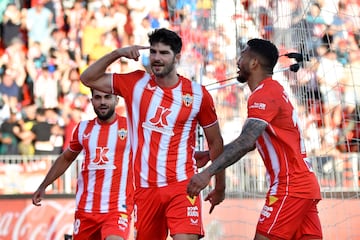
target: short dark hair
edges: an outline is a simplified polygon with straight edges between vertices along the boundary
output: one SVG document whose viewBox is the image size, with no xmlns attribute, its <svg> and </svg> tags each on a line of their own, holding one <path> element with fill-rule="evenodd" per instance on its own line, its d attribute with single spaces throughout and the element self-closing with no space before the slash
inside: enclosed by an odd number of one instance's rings
<svg viewBox="0 0 360 240">
<path fill-rule="evenodd" d="M 255 38 L 248 41 L 247 44 L 249 47 L 251 52 L 252 52 L 261 57 L 263 65 L 264 68 L 268 71 L 272 73 L 275 66 L 278 60 L 279 56 L 279 52 L 277 48 L 274 44 L 267 40 Z"/>
<path fill-rule="evenodd" d="M 153 44 L 160 43 L 170 46 L 171 50 L 176 54 L 180 53 L 182 48 L 182 40 L 180 36 L 176 33 L 172 31 L 165 28 L 158 28 L 160 29 L 155 29 L 155 30 L 148 34 L 149 40 L 150 45 L 152 46 Z"/>
</svg>

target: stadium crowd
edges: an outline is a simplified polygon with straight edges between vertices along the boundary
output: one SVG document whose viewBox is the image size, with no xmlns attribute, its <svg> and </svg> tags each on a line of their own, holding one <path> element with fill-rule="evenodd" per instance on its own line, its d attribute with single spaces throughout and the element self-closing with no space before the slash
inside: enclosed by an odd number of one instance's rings
<svg viewBox="0 0 360 240">
<path fill-rule="evenodd" d="M 104 54 L 118 47 L 133 44 L 147 45 L 147 32 L 159 27 L 169 27 L 179 32 L 184 42 L 182 64 L 184 75 L 205 85 L 223 86 L 236 75 L 236 49 L 250 38 L 259 37 L 271 39 L 277 44 L 283 53 L 290 51 L 289 46 L 293 38 L 303 44 L 302 48 L 306 61 L 297 73 L 279 73 L 295 96 L 300 96 L 297 107 L 304 110 L 308 127 L 305 132 L 311 151 L 321 151 L 339 142 L 337 151 L 359 151 L 359 119 L 360 85 L 354 80 L 360 70 L 360 3 L 355 0 L 313 1 L 305 17 L 298 10 L 298 0 L 265 1 L 241 1 L 234 15 L 226 21 L 235 22 L 239 37 L 233 40 L 234 29 L 228 27 L 228 22 L 214 23 L 214 3 L 227 1 L 197 0 L 178 1 L 172 6 L 172 1 L 160 0 L 96 0 L 82 1 L 38 0 L 24 1 L 2 0 L 0 6 L 1 39 L 0 58 L 0 117 L 1 133 L 0 154 L 19 154 L 23 155 L 46 154 L 59 154 L 67 144 L 75 123 L 82 119 L 90 118 L 94 114 L 89 106 L 89 90 L 79 82 L 79 74 L 90 64 Z M 234 119 L 242 115 L 240 111 L 245 111 L 243 97 L 248 94 L 242 86 L 233 85 L 211 91 L 214 95 L 220 117 L 222 129 L 233 129 Z M 113 64 L 109 71 L 129 71 L 139 67 L 148 70 L 148 60 L 145 53 L 139 62 L 122 59 Z M 275 9 L 289 9 L 288 19 L 274 20 Z M 290 27 L 304 29 L 303 33 L 287 31 Z M 289 61 L 281 60 L 279 67 L 288 67 Z M 224 136 L 225 141 L 231 140 L 232 136 Z M 125 111 L 120 104 L 119 112 Z"/>
</svg>

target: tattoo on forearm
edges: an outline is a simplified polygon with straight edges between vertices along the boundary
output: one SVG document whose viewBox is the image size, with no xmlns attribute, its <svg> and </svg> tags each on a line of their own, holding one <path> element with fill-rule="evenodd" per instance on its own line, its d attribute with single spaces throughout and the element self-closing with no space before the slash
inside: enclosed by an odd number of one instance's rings
<svg viewBox="0 0 360 240">
<path fill-rule="evenodd" d="M 263 132 L 267 126 L 267 123 L 263 121 L 254 119 L 248 119 L 243 127 L 242 131 L 239 137 L 224 147 L 224 152 L 216 159 L 213 162 L 208 168 L 209 172 L 213 175 L 233 164 L 242 158 L 245 154 L 254 149 L 256 140 Z"/>
</svg>

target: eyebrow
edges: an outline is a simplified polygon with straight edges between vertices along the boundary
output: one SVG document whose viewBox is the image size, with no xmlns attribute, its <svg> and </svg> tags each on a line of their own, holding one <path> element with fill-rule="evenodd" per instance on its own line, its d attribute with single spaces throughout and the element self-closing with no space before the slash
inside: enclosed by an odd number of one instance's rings
<svg viewBox="0 0 360 240">
<path fill-rule="evenodd" d="M 159 50 L 160 53 L 163 54 L 171 53 L 171 50 Z M 155 52 L 158 51 L 153 48 L 150 48 L 150 52 Z"/>
</svg>

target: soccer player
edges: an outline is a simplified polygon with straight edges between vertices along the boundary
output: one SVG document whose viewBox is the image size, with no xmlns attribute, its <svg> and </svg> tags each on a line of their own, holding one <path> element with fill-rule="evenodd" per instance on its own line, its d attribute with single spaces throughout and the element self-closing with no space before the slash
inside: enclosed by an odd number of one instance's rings
<svg viewBox="0 0 360 240">
<path fill-rule="evenodd" d="M 261 212 L 257 225 L 255 237 L 256 240 L 267 239 L 322 239 L 322 232 L 316 204 L 321 200 L 320 188 L 310 162 L 307 157 L 296 112 L 283 88 L 277 81 L 272 79 L 273 69 L 279 57 L 277 47 L 268 41 L 261 39 L 252 39 L 247 42 L 247 46 L 242 50 L 241 55 L 237 63 L 239 69 L 237 80 L 242 83 L 247 83 L 252 92 L 248 100 L 248 116 L 239 137 L 224 147 L 224 152 L 200 173 L 193 176 L 187 188 L 188 194 L 192 197 L 197 196 L 201 190 L 208 184 L 211 176 L 235 163 L 256 146 L 262 158 L 266 168 L 270 187 L 267 194 L 265 204 Z"/>
<path fill-rule="evenodd" d="M 117 96 L 96 90 L 92 90 L 92 97 L 91 101 L 97 117 L 91 120 L 85 120 L 80 122 L 73 131 L 72 138 L 68 147 L 56 160 L 50 169 L 45 178 L 33 195 L 32 200 L 34 205 L 39 206 L 45 194 L 45 188 L 59 178 L 78 156 L 82 150 L 84 154 L 84 157 L 80 174 L 77 181 L 76 204 L 73 238 L 75 240 L 90 239 L 123 240 L 128 239 L 129 235 L 131 216 L 133 209 L 133 176 L 131 160 L 132 156 L 128 134 L 126 118 L 117 114 L 115 108 L 119 100 Z"/>
<path fill-rule="evenodd" d="M 125 101 L 129 123 L 129 133 L 134 156 L 135 200 L 135 234 L 137 240 L 146 240 L 150 239 L 165 240 L 169 233 L 174 240 L 194 240 L 203 237 L 204 233 L 201 215 L 201 197 L 190 198 L 186 193 L 186 188 L 188 181 L 197 171 L 194 155 L 197 125 L 202 126 L 208 145 L 211 159 L 216 158 L 223 150 L 223 142 L 212 98 L 208 91 L 201 85 L 178 74 L 176 68 L 181 56 L 182 40 L 176 33 L 167 29 L 161 28 L 149 33 L 149 40 L 150 46 L 130 46 L 114 50 L 101 58 L 87 68 L 80 77 L 81 81 L 89 87 L 122 96 Z M 149 58 L 152 74 L 139 70 L 124 74 L 114 74 L 105 73 L 109 65 L 121 57 L 138 61 L 140 54 L 140 50 L 151 49 Z M 211 210 L 225 198 L 225 170 L 217 174 L 215 187 L 206 198 L 211 204 Z"/>
</svg>

